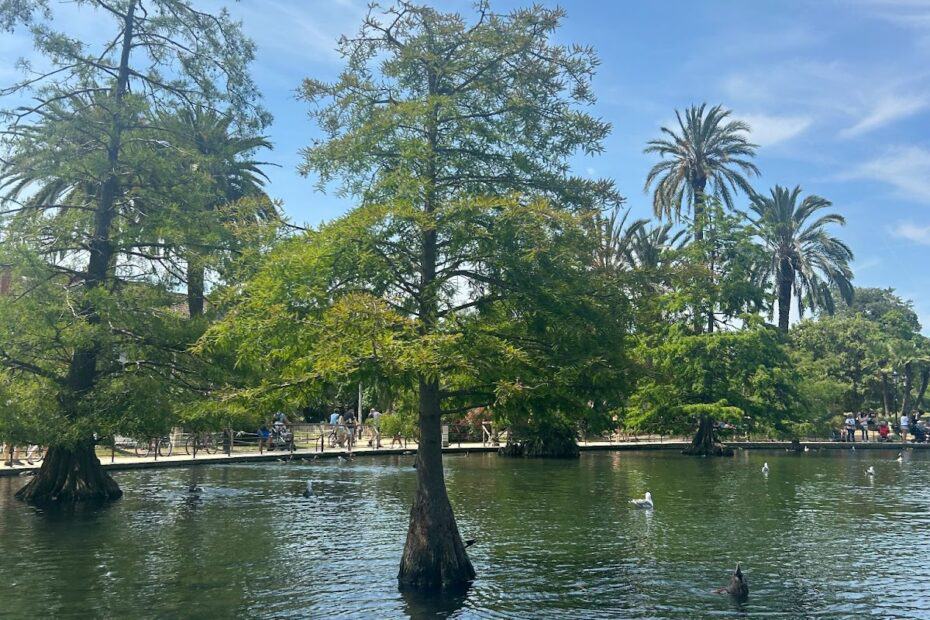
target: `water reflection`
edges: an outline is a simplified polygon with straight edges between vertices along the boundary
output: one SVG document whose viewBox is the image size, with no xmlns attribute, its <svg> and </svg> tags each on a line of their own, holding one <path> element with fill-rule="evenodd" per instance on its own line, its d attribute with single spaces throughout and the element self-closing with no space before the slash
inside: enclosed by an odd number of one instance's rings
<svg viewBox="0 0 930 620">
<path fill-rule="evenodd" d="M 56 616 L 145 617 L 355 617 L 669 618 L 718 616 L 835 617 L 921 616 L 920 599 L 895 595 L 905 574 L 912 592 L 930 590 L 930 561 L 922 551 L 920 534 L 930 528 L 930 454 L 908 451 L 906 464 L 896 463 L 897 451 L 816 452 L 797 454 L 743 451 L 731 459 L 692 459 L 665 452 L 585 454 L 580 461 L 505 460 L 492 455 L 447 458 L 449 490 L 463 537 L 482 541 L 468 551 L 479 577 L 467 593 L 441 598 L 400 593 L 396 578 L 416 476 L 411 457 L 360 458 L 344 464 L 323 461 L 136 471 L 117 474 L 125 498 L 102 510 L 36 510 L 11 499 L 25 479 L 0 478 L 0 547 L 9 579 L 0 580 L 0 617 Z M 713 591 L 725 583 L 739 560 L 752 588 L 749 600 L 742 605 Z M 633 509 L 628 501 L 650 490 L 657 506 L 653 512 Z M 301 497 L 307 480 L 314 480 L 314 497 Z M 765 460 L 771 467 L 767 478 L 760 473 Z"/>
</svg>

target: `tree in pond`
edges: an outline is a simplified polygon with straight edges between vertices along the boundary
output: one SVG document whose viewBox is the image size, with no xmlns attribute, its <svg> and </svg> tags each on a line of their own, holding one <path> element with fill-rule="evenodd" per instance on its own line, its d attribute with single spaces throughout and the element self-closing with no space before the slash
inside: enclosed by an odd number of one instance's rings
<svg viewBox="0 0 930 620">
<path fill-rule="evenodd" d="M 578 108 L 594 102 L 589 82 L 597 62 L 592 49 L 554 44 L 551 39 L 563 17 L 563 10 L 534 7 L 501 15 L 481 1 L 471 24 L 461 16 L 402 1 L 383 12 L 371 11 L 357 36 L 341 39 L 340 48 L 348 64 L 333 85 L 307 79 L 301 89 L 325 135 L 305 150 L 302 172 L 318 175 L 321 187 L 338 178 L 343 192 L 356 196 L 366 205 L 381 205 L 385 210 L 380 241 L 371 251 L 393 267 L 388 297 L 425 342 L 444 340 L 443 331 L 466 313 L 489 303 L 488 288 L 507 286 L 476 250 L 472 234 L 486 225 L 493 232 L 495 210 L 484 207 L 474 197 L 503 197 L 513 194 L 546 199 L 562 210 L 596 209 L 619 199 L 611 183 L 571 176 L 568 159 L 577 152 L 598 152 L 610 126 Z M 450 588 L 472 580 L 474 573 L 458 534 L 442 475 L 440 424 L 444 391 L 441 372 L 418 372 L 420 438 L 418 480 L 399 577 L 400 584 L 420 589 Z"/>
<path fill-rule="evenodd" d="M 85 0 L 78 8 L 94 11 L 111 30 L 102 34 L 97 50 L 55 28 L 59 10 L 50 3 L 15 0 L 0 5 L 0 25 L 8 29 L 27 27 L 50 69 L 28 72 L 24 80 L 1 91 L 21 103 L 4 113 L 3 240 L 0 252 L 14 267 L 14 294 L 0 299 L 0 367 L 44 396 L 33 406 L 55 404 L 40 412 L 45 433 L 36 439 L 50 446 L 40 471 L 17 495 L 28 502 L 42 504 L 116 499 L 122 492 L 101 467 L 95 453 L 95 437 L 130 429 L 164 413 L 179 394 L 200 390 L 197 363 L 184 351 L 198 336 L 171 308 L 178 302 L 152 249 L 174 244 L 172 238 L 180 235 L 162 187 L 152 187 L 152 179 L 165 177 L 164 168 L 173 165 L 171 137 L 155 120 L 159 113 L 185 106 L 226 107 L 243 127 L 260 125 L 268 119 L 255 104 L 256 93 L 246 71 L 253 48 L 227 14 L 203 13 L 187 0 Z M 23 178 L 40 179 L 38 192 Z"/>
<path fill-rule="evenodd" d="M 753 230 L 761 241 L 770 259 L 764 267 L 761 278 L 774 285 L 777 300 L 779 329 L 788 332 L 790 309 L 793 294 L 797 303 L 799 316 L 803 316 L 805 309 L 822 310 L 832 314 L 835 307 L 833 293 L 837 290 L 846 302 L 851 302 L 853 293 L 850 263 L 854 255 L 847 245 L 826 230 L 830 224 L 845 225 L 845 218 L 836 213 L 821 213 L 833 205 L 830 201 L 815 195 L 809 195 L 799 202 L 801 187 L 790 189 L 775 185 L 768 196 L 753 193 L 750 205 Z"/>
<path fill-rule="evenodd" d="M 644 369 L 627 409 L 626 424 L 631 428 L 650 432 L 685 433 L 697 427 L 692 443 L 685 453 L 704 456 L 732 453 L 718 441 L 716 427 L 719 421 L 748 426 L 755 431 L 790 435 L 793 422 L 804 418 L 808 408 L 798 388 L 800 378 L 793 366 L 784 342 L 777 329 L 759 324 L 759 319 L 752 319 L 747 327 L 738 331 L 717 332 L 712 334 L 689 334 L 675 326 L 665 333 L 644 338 L 637 353 Z"/>
</svg>

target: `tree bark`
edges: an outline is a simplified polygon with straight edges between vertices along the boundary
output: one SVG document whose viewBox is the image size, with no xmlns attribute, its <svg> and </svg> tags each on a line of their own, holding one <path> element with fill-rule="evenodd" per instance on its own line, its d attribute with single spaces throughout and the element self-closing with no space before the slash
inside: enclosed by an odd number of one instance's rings
<svg viewBox="0 0 930 620">
<path fill-rule="evenodd" d="M 194 253 L 191 253 L 187 259 L 187 297 L 189 316 L 193 318 L 202 316 L 204 311 L 205 279 L 205 268 L 202 258 Z"/>
<path fill-rule="evenodd" d="M 784 333 L 788 333 L 789 329 L 790 311 L 792 292 L 795 274 L 789 260 L 786 258 L 781 260 L 777 273 L 778 317 L 778 325 L 780 330 Z"/>
<path fill-rule="evenodd" d="M 79 310 L 93 328 L 100 325 L 101 319 L 89 297 L 97 287 L 106 285 L 114 254 L 114 249 L 110 239 L 115 202 L 119 192 L 119 160 L 123 133 L 122 101 L 128 87 L 130 54 L 133 44 L 135 0 L 129 4 L 124 20 L 119 68 L 113 90 L 114 99 L 107 150 L 108 173 L 102 184 L 95 211 L 92 237 L 89 242 L 87 275 L 83 283 L 85 298 Z M 116 499 L 122 496 L 117 484 L 102 468 L 93 451 L 93 441 L 89 439 L 77 446 L 51 445 L 38 475 L 16 495 L 19 499 L 36 504 L 68 503 Z M 59 403 L 66 418 L 73 423 L 82 415 L 79 403 L 95 386 L 98 374 L 97 365 L 100 343 L 93 339 L 88 343 L 78 347 L 72 353 L 64 387 L 58 397 Z"/>
<path fill-rule="evenodd" d="M 104 502 L 117 499 L 122 496 L 122 492 L 116 482 L 102 467 L 95 453 L 93 442 L 85 442 L 74 447 L 54 446 L 49 448 L 39 472 L 32 478 L 30 482 L 16 493 L 16 498 L 35 505 L 44 506 L 85 502 Z"/>
<path fill-rule="evenodd" d="M 716 441 L 714 430 L 714 419 L 707 415 L 701 415 L 699 419 L 697 432 L 693 438 L 690 446 L 683 451 L 683 454 L 695 456 L 733 456 L 733 450 L 724 445 Z"/>
<path fill-rule="evenodd" d="M 893 410 L 893 406 L 891 401 L 891 397 L 887 373 L 881 371 L 881 382 L 883 401 L 883 413 L 886 418 L 890 415 Z"/>
<path fill-rule="evenodd" d="M 467 554 L 454 517 L 444 480 L 442 463 L 439 386 L 436 381 L 420 380 L 420 439 L 417 452 L 417 488 L 411 512 L 407 538 L 398 576 L 401 586 L 423 591 L 454 590 L 466 587 L 475 577 L 475 572 Z"/>
</svg>

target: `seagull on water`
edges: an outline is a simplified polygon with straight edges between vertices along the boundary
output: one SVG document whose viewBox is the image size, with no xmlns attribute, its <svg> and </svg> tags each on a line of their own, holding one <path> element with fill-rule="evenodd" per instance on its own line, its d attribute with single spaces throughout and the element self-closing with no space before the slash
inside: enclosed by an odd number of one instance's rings
<svg viewBox="0 0 930 620">
<path fill-rule="evenodd" d="M 629 500 L 636 508 L 649 509 L 653 509 L 654 505 L 651 494 L 650 492 L 646 492 L 644 499 L 635 499 Z"/>
<path fill-rule="evenodd" d="M 866 471 L 867 475 L 872 476 L 876 475 L 875 474 L 875 471 L 873 466 L 869 466 L 867 470 Z"/>
<path fill-rule="evenodd" d="M 896 460 L 899 463 L 903 463 L 903 453 L 899 452 L 899 453 Z"/>
<path fill-rule="evenodd" d="M 765 462 L 762 468 L 762 473 L 766 475 L 769 473 L 769 467 L 767 462 Z"/>
</svg>

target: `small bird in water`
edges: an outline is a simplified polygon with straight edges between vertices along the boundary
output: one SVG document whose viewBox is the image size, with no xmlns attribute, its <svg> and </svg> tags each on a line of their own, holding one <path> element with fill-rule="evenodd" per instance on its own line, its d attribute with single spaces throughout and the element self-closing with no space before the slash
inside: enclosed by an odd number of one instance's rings
<svg viewBox="0 0 930 620">
<path fill-rule="evenodd" d="M 769 473 L 769 467 L 767 462 L 765 462 L 762 468 L 762 473 L 766 475 Z"/>
<path fill-rule="evenodd" d="M 866 471 L 867 475 L 872 476 L 876 475 L 875 474 L 874 466 L 869 466 L 867 470 Z"/>
<path fill-rule="evenodd" d="M 307 481 L 305 490 L 303 492 L 303 497 L 308 498 L 310 498 L 314 493 L 312 485 L 312 481 Z"/>
<path fill-rule="evenodd" d="M 652 498 L 651 493 L 647 491 L 643 499 L 635 499 L 629 500 L 636 508 L 647 509 L 654 509 L 654 504 Z"/>
<path fill-rule="evenodd" d="M 899 453 L 896 460 L 899 463 L 903 463 L 903 453 L 899 452 Z"/>
<path fill-rule="evenodd" d="M 810 447 L 809 446 L 805 446 L 804 448 L 804 452 L 808 452 L 810 451 Z"/>
<path fill-rule="evenodd" d="M 739 600 L 743 600 L 748 597 L 749 591 L 748 582 L 742 572 L 739 561 L 735 570 L 731 577 L 730 583 L 727 587 L 717 589 L 715 592 L 719 594 L 725 593 Z"/>
<path fill-rule="evenodd" d="M 190 485 L 188 489 L 188 493 L 193 494 L 198 494 L 202 492 L 203 490 L 202 488 L 196 485 Z"/>
</svg>

